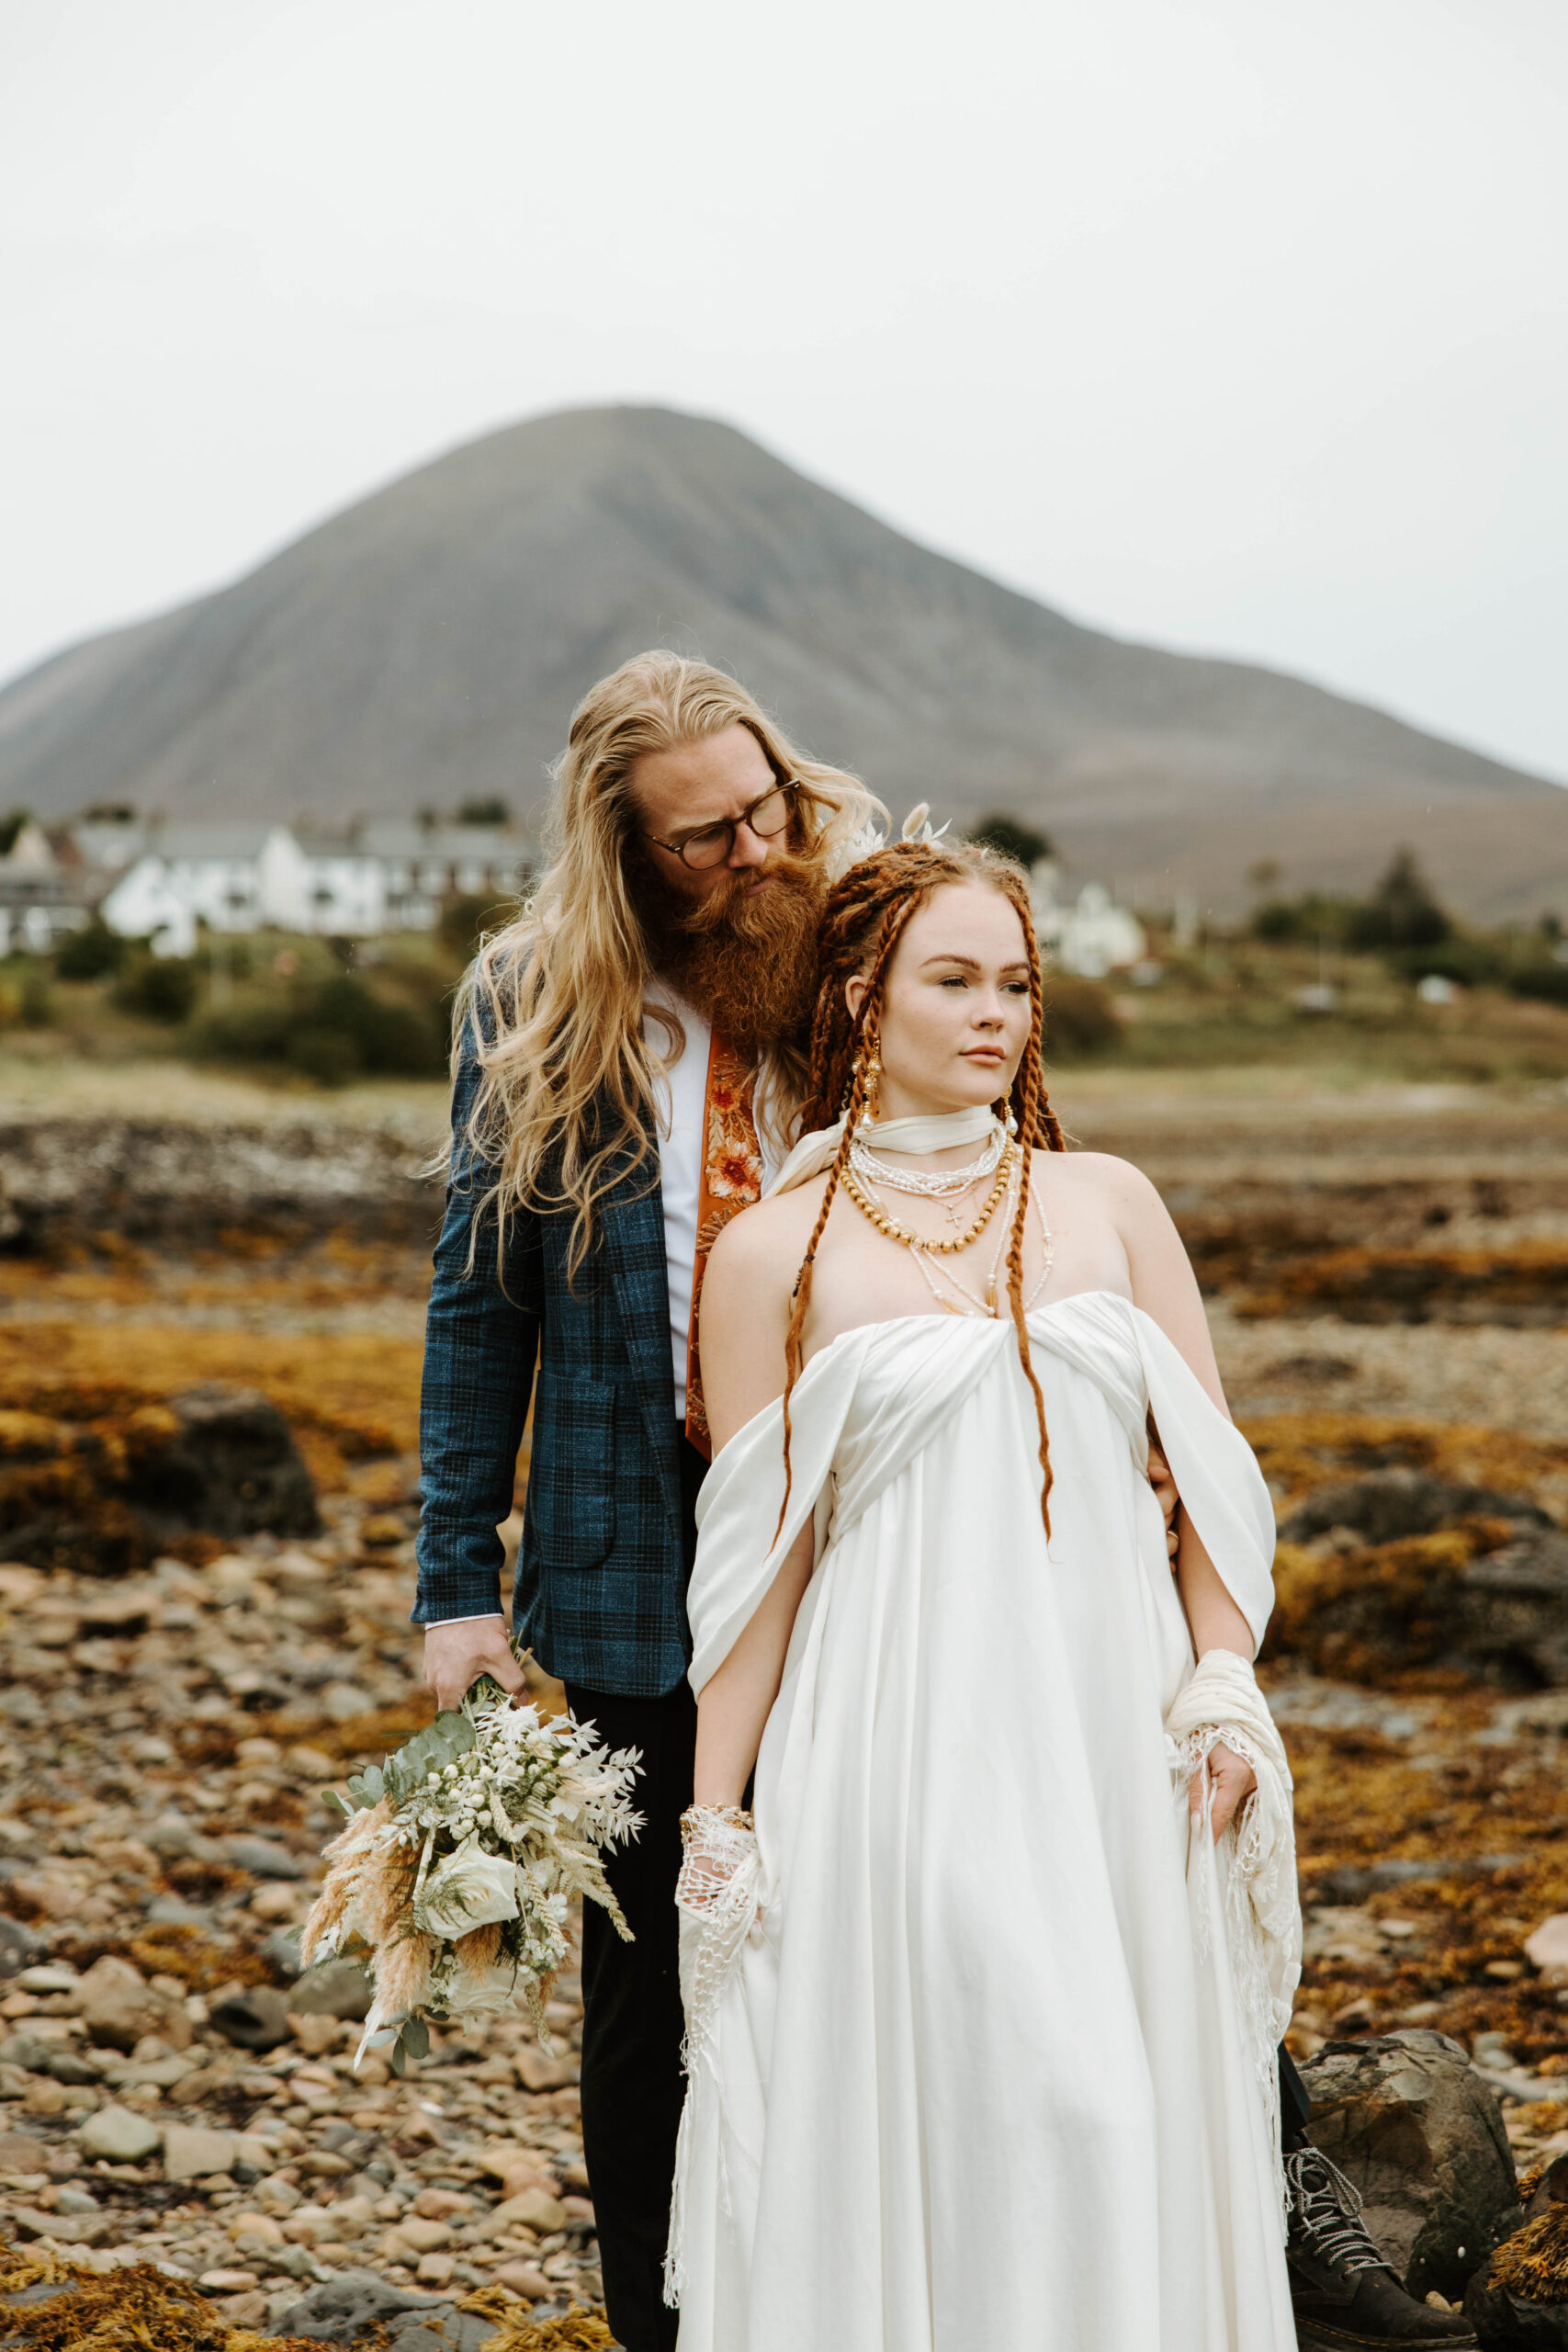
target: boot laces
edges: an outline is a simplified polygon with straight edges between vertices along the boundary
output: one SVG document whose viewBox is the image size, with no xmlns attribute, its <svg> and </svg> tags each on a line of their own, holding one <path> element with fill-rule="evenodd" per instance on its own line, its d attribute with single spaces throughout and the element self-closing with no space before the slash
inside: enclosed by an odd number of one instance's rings
<svg viewBox="0 0 1568 2352">
<path fill-rule="evenodd" d="M 1347 2274 L 1379 2267 L 1397 2278 L 1393 2266 L 1379 2253 L 1361 2219 L 1362 2199 L 1354 2186 L 1320 2150 L 1309 2146 L 1291 2154 L 1285 2164 L 1289 2200 L 1297 2233 L 1314 2255 Z"/>
</svg>

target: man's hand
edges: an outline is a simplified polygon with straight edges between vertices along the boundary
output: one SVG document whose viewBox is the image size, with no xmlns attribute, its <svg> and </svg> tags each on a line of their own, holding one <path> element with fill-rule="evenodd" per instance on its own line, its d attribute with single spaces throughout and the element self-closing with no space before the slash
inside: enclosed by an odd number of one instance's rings
<svg viewBox="0 0 1568 2352">
<path fill-rule="evenodd" d="M 1257 1787 L 1256 1775 L 1251 1766 L 1221 1741 L 1212 1748 L 1204 1767 L 1195 1772 L 1190 1784 L 1190 1811 L 1195 1825 L 1201 1817 L 1205 1778 L 1213 1784 L 1211 1820 L 1213 1835 L 1216 1840 L 1231 1824 L 1244 1801 Z"/>
<path fill-rule="evenodd" d="M 525 1678 L 511 1649 L 502 1615 L 498 1611 L 493 1618 L 431 1624 L 425 1631 L 423 1679 L 435 1694 L 438 1707 L 444 1710 L 459 1708 L 471 1685 L 483 1674 L 489 1674 L 514 1697 L 525 1690 Z"/>
<path fill-rule="evenodd" d="M 1167 1550 L 1175 1572 L 1179 1541 L 1176 1516 L 1179 1507 L 1179 1498 L 1169 1465 L 1151 1430 L 1147 1475 L 1149 1482 L 1160 1504 L 1166 1525 Z"/>
</svg>

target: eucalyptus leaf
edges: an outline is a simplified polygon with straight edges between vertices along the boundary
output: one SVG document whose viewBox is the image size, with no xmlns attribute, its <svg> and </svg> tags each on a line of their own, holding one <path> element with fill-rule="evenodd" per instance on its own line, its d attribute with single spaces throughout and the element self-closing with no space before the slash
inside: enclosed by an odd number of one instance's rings
<svg viewBox="0 0 1568 2352">
<path fill-rule="evenodd" d="M 407 2054 L 400 2038 L 392 2046 L 389 2063 L 393 2075 L 400 2077 L 405 2074 L 407 2063 Z"/>
<path fill-rule="evenodd" d="M 418 2061 L 428 2054 L 430 2044 L 429 2030 L 424 2018 L 414 2017 L 405 2021 L 401 2030 L 402 2045 L 407 2053 Z"/>
<path fill-rule="evenodd" d="M 444 1710 L 427 1725 L 386 1758 L 382 1772 L 376 1775 L 395 1804 L 401 1804 L 424 1784 L 430 1771 L 439 1772 L 477 1744 L 472 1724 L 461 1710 Z"/>
</svg>

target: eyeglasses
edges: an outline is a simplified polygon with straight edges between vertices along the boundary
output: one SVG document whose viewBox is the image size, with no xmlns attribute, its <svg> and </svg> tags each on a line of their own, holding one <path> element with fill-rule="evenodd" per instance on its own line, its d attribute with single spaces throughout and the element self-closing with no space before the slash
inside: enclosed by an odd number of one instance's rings
<svg viewBox="0 0 1568 2352">
<path fill-rule="evenodd" d="M 691 870 L 710 870 L 727 862 L 732 854 L 738 830 L 745 825 L 760 839 L 771 840 L 784 832 L 796 816 L 801 797 L 810 797 L 809 787 L 797 778 L 771 786 L 735 818 L 695 829 L 667 841 L 649 834 L 646 838 L 681 859 Z"/>
</svg>

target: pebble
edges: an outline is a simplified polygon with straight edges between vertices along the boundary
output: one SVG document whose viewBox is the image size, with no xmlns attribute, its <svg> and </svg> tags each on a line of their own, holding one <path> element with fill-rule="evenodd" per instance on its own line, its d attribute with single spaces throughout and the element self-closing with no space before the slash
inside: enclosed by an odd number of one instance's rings
<svg viewBox="0 0 1568 2352">
<path fill-rule="evenodd" d="M 15 1638 L 0 1654 L 0 1853 L 16 1856 L 51 1900 L 35 1922 L 0 1922 L 0 2234 L 70 2248 L 72 2259 L 99 2271 L 146 2259 L 204 2286 L 229 2328 L 276 2333 L 288 2309 L 366 2280 L 412 2290 L 392 2300 L 411 2328 L 475 2284 L 498 2278 L 525 2302 L 600 2301 L 596 2248 L 581 2214 L 546 2278 L 532 2242 L 553 2233 L 502 2211 L 520 2195 L 539 2223 L 563 2224 L 563 2196 L 585 2186 L 576 2101 L 576 1980 L 564 1979 L 550 2015 L 558 2053 L 545 2058 L 520 2012 L 434 2037 L 430 2059 L 398 2082 L 378 2052 L 352 2070 L 369 1987 L 348 1961 L 303 1973 L 286 1926 L 307 1907 L 317 1855 L 335 1827 L 318 1793 L 344 1770 L 330 1748 L 330 1684 L 294 1679 L 315 1638 L 267 1598 L 331 1611 L 347 1555 L 329 1536 L 305 1578 L 282 1576 L 264 1538 L 236 1553 L 221 1577 L 170 1561 L 152 1570 L 162 1620 L 123 1642 L 115 1686 L 63 1649 L 17 1674 Z M 325 1634 L 360 1710 L 414 1696 L 419 1657 L 407 1631 L 407 1567 L 354 1568 L 354 1619 L 377 1621 L 378 1641 L 352 1653 L 339 1633 Z M 237 1726 L 231 1672 L 243 1668 L 303 1691 L 298 1734 L 256 1730 L 225 1763 L 220 1744 Z M 86 1631 L 96 1596 L 70 1577 L 50 1579 L 51 1593 Z M 201 1970 L 194 1995 L 179 1972 L 189 1954 Z M 494 2327 L 464 2317 L 476 2342 Z"/>
<path fill-rule="evenodd" d="M 82 2126 L 76 2137 L 83 2154 L 114 2163 L 134 2164 L 155 2154 L 163 2145 L 164 2132 L 150 2118 L 114 2104 L 99 2110 Z"/>
<path fill-rule="evenodd" d="M 164 2162 L 165 2177 L 170 2180 L 192 2180 L 230 2172 L 237 2159 L 234 2136 L 227 2132 L 184 2124 L 169 2124 L 164 2134 Z"/>
</svg>

